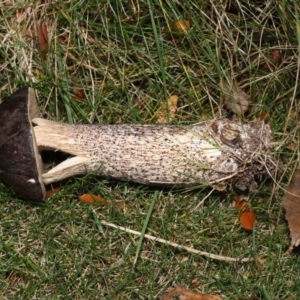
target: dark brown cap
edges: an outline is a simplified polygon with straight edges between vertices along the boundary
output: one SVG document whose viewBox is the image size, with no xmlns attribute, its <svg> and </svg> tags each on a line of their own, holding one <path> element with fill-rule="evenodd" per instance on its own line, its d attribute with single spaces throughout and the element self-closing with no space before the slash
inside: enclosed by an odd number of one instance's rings
<svg viewBox="0 0 300 300">
<path fill-rule="evenodd" d="M 42 178 L 42 161 L 38 151 L 31 121 L 34 117 L 39 117 L 39 112 L 35 97 L 34 90 L 29 87 L 23 87 L 8 97 L 6 97 L 0 105 L 0 180 L 7 186 L 13 189 L 14 192 L 23 199 L 35 201 L 43 201 L 45 197 L 45 187 Z"/>
</svg>

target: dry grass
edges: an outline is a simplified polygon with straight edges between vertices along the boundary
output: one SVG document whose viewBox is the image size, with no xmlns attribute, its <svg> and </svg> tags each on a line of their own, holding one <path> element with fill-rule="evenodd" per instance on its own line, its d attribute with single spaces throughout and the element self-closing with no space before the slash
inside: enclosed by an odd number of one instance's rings
<svg viewBox="0 0 300 300">
<path fill-rule="evenodd" d="M 126 183 L 104 181 L 90 175 L 80 178 L 73 178 L 63 184 L 63 188 L 44 205 L 38 206 L 16 200 L 14 195 L 4 187 L 1 188 L 0 247 L 0 291 L 2 299 L 155 299 L 171 286 L 179 284 L 194 290 L 220 295 L 225 299 L 249 298 L 255 294 L 260 299 L 299 299 L 298 260 L 288 252 L 289 236 L 280 205 L 283 190 L 293 169 L 298 165 L 299 126 L 299 56 L 300 40 L 299 7 L 296 1 L 228 1 L 185 1 L 181 4 L 171 1 L 89 1 L 85 2 L 41 1 L 0 1 L 0 75 L 0 93 L 2 98 L 25 84 L 36 88 L 40 108 L 45 118 L 76 123 L 147 123 L 156 121 L 155 117 L 170 95 L 179 95 L 178 108 L 173 123 L 184 124 L 226 115 L 223 105 L 226 98 L 223 87 L 234 89 L 236 82 L 250 97 L 250 108 L 244 118 L 251 120 L 268 111 L 270 125 L 274 134 L 274 154 L 286 168 L 286 172 L 273 183 L 263 181 L 256 194 L 250 195 L 250 201 L 256 213 L 257 224 L 253 235 L 239 229 L 236 211 L 230 205 L 234 191 L 222 194 L 210 193 L 210 189 L 183 190 L 159 190 L 147 228 L 147 233 L 171 242 L 216 254 L 237 258 L 250 256 L 255 261 L 251 263 L 230 263 L 211 259 L 149 240 L 144 239 L 135 265 L 138 240 L 134 235 L 102 226 L 102 220 L 139 231 L 143 228 L 155 190 L 148 187 Z M 76 196 L 87 192 L 102 195 L 109 205 L 92 207 L 80 204 Z M 47 26 L 49 43 L 46 58 L 41 55 L 37 35 L 43 21 Z M 186 32 L 178 32 L 173 26 L 173 21 L 187 18 L 193 26 Z M 73 98 L 79 89 L 83 91 L 83 97 Z"/>
</svg>

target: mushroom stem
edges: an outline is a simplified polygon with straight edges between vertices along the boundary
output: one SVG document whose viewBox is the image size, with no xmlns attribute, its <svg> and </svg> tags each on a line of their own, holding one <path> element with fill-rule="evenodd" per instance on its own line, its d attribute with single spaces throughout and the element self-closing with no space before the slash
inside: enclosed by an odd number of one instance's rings
<svg viewBox="0 0 300 300">
<path fill-rule="evenodd" d="M 233 186 L 243 190 L 255 190 L 257 186 L 256 179 L 265 174 L 273 174 L 276 165 L 270 154 L 272 147 L 270 127 L 261 121 L 242 124 L 240 122 L 223 119 L 208 121 L 189 126 L 124 124 L 120 125 L 82 125 L 66 124 L 35 118 L 33 120 L 35 137 L 39 151 L 46 150 L 61 151 L 74 156 L 59 164 L 49 171 L 42 174 L 43 182 L 47 184 L 75 175 L 83 174 L 87 172 L 95 172 L 101 176 L 147 184 L 172 185 L 188 186 L 204 184 L 211 185 L 218 190 L 223 190 L 228 186 Z"/>
</svg>

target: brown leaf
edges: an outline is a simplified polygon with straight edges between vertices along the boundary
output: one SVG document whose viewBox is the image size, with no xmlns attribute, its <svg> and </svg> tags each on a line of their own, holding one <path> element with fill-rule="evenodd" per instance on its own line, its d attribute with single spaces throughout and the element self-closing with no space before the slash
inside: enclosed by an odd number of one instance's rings
<svg viewBox="0 0 300 300">
<path fill-rule="evenodd" d="M 41 53 L 40 51 L 41 58 L 45 60 L 46 58 L 47 53 L 48 49 L 48 34 L 47 25 L 45 21 L 43 21 L 38 29 L 37 33 L 38 37 L 38 42 L 39 46 Z"/>
<path fill-rule="evenodd" d="M 297 148 L 297 144 L 295 142 L 291 141 L 287 146 L 288 149 L 294 152 L 295 152 Z"/>
<path fill-rule="evenodd" d="M 189 20 L 181 19 L 174 21 L 174 23 L 173 23 L 176 30 L 182 33 L 187 33 L 191 26 L 191 24 Z"/>
<path fill-rule="evenodd" d="M 243 89 L 241 89 L 236 83 L 233 88 L 229 87 L 229 85 L 224 85 L 224 91 L 223 89 L 225 101 L 224 106 L 229 110 L 230 110 L 236 114 L 241 115 L 242 115 L 248 110 L 249 102 L 249 96 L 245 93 Z"/>
<path fill-rule="evenodd" d="M 50 188 L 46 190 L 45 197 L 45 199 L 48 199 L 49 198 L 60 190 L 60 187 L 53 187 L 55 188 Z"/>
<path fill-rule="evenodd" d="M 192 284 L 195 288 L 199 287 L 200 284 L 198 279 L 196 278 L 194 279 L 193 279 L 191 283 L 192 283 Z"/>
<path fill-rule="evenodd" d="M 264 111 L 265 112 L 263 112 L 255 119 L 258 121 L 265 121 L 265 123 L 267 123 L 266 120 L 268 116 L 268 113 Z"/>
<path fill-rule="evenodd" d="M 84 94 L 84 90 L 82 89 L 78 89 L 74 90 L 73 94 L 73 98 L 76 102 L 80 102 L 83 103 L 84 101 L 83 102 Z"/>
<path fill-rule="evenodd" d="M 255 222 L 255 217 L 253 209 L 251 209 L 248 202 L 244 200 L 241 200 L 239 196 L 234 196 L 235 205 L 236 209 L 240 212 L 239 215 L 239 220 L 242 228 L 246 230 L 253 230 L 253 229 Z"/>
<path fill-rule="evenodd" d="M 162 295 L 160 299 L 163 300 L 172 300 L 172 298 L 174 295 L 178 295 L 178 299 L 183 300 L 222 300 L 219 296 L 208 294 L 202 294 L 194 292 L 191 291 L 179 286 L 178 286 L 173 289 L 167 292 L 166 294 Z"/>
<path fill-rule="evenodd" d="M 288 186 L 285 191 L 283 200 L 282 205 L 286 212 L 285 217 L 288 222 L 290 233 L 291 240 L 290 247 L 290 251 L 295 247 L 299 246 L 300 242 L 300 185 L 300 169 L 296 169 Z"/>
<path fill-rule="evenodd" d="M 178 95 L 173 95 L 168 98 L 168 103 L 167 105 L 163 105 L 156 113 L 156 116 L 158 116 L 156 123 L 161 124 L 166 123 L 172 121 L 172 119 L 174 119 L 177 108 Z"/>
<path fill-rule="evenodd" d="M 282 58 L 281 54 L 279 50 L 273 49 L 270 53 L 268 59 L 269 57 L 269 62 L 265 62 L 261 67 L 264 71 L 271 72 L 273 72 L 278 65 L 282 62 Z"/>
<path fill-rule="evenodd" d="M 255 218 L 254 211 L 250 208 L 246 208 L 248 209 L 243 209 L 239 216 L 240 224 L 241 222 L 241 227 L 246 230 L 252 231 L 255 223 Z"/>
<path fill-rule="evenodd" d="M 104 206 L 108 203 L 101 197 L 96 195 L 90 194 L 84 194 L 79 197 L 79 199 L 80 201 L 87 204 L 99 204 Z"/>
</svg>

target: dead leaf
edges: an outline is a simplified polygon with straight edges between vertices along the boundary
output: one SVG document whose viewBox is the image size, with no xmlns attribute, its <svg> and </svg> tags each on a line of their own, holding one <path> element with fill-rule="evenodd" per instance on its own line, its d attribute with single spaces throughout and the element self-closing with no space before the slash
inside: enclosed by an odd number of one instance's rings
<svg viewBox="0 0 300 300">
<path fill-rule="evenodd" d="M 195 292 L 193 292 L 182 287 L 178 286 L 173 289 L 167 292 L 166 294 L 162 295 L 160 299 L 163 300 L 172 300 L 172 298 L 174 295 L 178 295 L 178 299 L 183 300 L 222 300 L 219 296 L 208 294 L 202 294 Z"/>
<path fill-rule="evenodd" d="M 45 199 L 48 199 L 49 198 L 60 190 L 60 187 L 53 187 L 55 188 L 50 188 L 46 190 L 45 197 Z"/>
<path fill-rule="evenodd" d="M 269 62 L 265 62 L 261 67 L 264 71 L 271 72 L 275 71 L 276 67 L 282 62 L 282 58 L 281 53 L 279 50 L 274 49 L 272 50 L 271 50 L 268 58 L 269 60 Z"/>
<path fill-rule="evenodd" d="M 199 287 L 200 284 L 198 279 L 196 278 L 194 279 L 193 279 L 191 283 L 192 283 L 193 287 L 195 287 L 195 288 Z"/>
<path fill-rule="evenodd" d="M 189 20 L 181 19 L 174 21 L 174 23 L 173 23 L 176 30 L 182 33 L 187 33 L 191 26 L 191 24 Z"/>
<path fill-rule="evenodd" d="M 236 114 L 241 115 L 242 115 L 248 110 L 249 102 L 249 97 L 244 90 L 240 88 L 237 84 L 234 84 L 234 87 L 230 87 L 229 85 L 224 85 L 224 91 L 223 89 L 225 101 L 224 106 L 229 110 L 230 110 Z"/>
<path fill-rule="evenodd" d="M 96 195 L 90 194 L 84 194 L 79 197 L 79 199 L 80 201 L 87 204 L 99 204 L 104 206 L 108 203 L 101 197 Z"/>
<path fill-rule="evenodd" d="M 166 123 L 172 121 L 172 119 L 174 119 L 177 108 L 178 97 L 177 95 L 173 95 L 168 98 L 168 103 L 167 105 L 163 105 L 156 113 L 155 116 L 157 116 L 157 118 L 156 123 L 161 124 Z"/>
<path fill-rule="evenodd" d="M 255 217 L 254 212 L 252 209 L 248 208 L 249 209 L 242 209 L 244 210 L 240 213 L 239 218 L 241 225 L 242 228 L 246 230 L 252 231 L 255 223 Z"/>
<path fill-rule="evenodd" d="M 253 230 L 253 229 L 255 222 L 255 217 L 253 209 L 250 207 L 248 202 L 244 200 L 241 200 L 239 196 L 235 195 L 234 198 L 235 203 L 235 207 L 239 212 L 239 220 L 242 228 L 246 230 Z"/>
<path fill-rule="evenodd" d="M 80 102 L 83 103 L 84 101 L 83 102 L 84 94 L 84 90 L 82 89 L 78 89 L 74 90 L 73 94 L 73 98 L 76 102 Z"/>
<path fill-rule="evenodd" d="M 45 21 L 43 21 L 37 31 L 38 40 L 38 44 L 39 44 L 41 58 L 45 60 L 46 58 L 47 53 L 48 49 L 48 32 L 47 25 Z"/>
<path fill-rule="evenodd" d="M 268 113 L 264 111 L 265 112 L 263 112 L 255 119 L 258 121 L 266 121 L 267 117 L 268 117 Z"/>
<path fill-rule="evenodd" d="M 297 148 L 297 144 L 295 142 L 291 141 L 287 146 L 288 149 L 294 152 L 295 152 Z"/>
<path fill-rule="evenodd" d="M 288 222 L 290 233 L 291 241 L 290 246 L 290 250 L 300 245 L 300 188 L 300 169 L 296 169 L 294 173 L 290 182 L 285 191 L 283 200 L 282 205 L 286 212 L 285 217 Z"/>
</svg>

